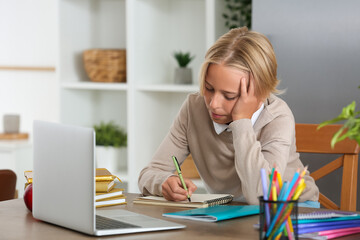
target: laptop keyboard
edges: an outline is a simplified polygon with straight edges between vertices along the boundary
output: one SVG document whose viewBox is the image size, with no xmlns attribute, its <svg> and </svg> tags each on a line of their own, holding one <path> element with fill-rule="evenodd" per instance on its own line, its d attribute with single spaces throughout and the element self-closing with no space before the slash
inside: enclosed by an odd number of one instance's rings
<svg viewBox="0 0 360 240">
<path fill-rule="evenodd" d="M 100 230 L 111 229 L 131 228 L 141 228 L 138 226 L 134 225 L 116 220 L 108 218 L 101 216 L 96 215 L 96 229 Z"/>
</svg>

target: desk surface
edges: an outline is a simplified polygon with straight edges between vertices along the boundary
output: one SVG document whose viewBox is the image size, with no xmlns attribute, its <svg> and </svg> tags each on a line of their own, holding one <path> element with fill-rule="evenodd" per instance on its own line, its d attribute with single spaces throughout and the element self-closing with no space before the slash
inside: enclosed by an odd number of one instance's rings
<svg viewBox="0 0 360 240">
<path fill-rule="evenodd" d="M 107 207 L 109 209 L 114 209 L 121 208 L 146 215 L 171 221 L 186 225 L 186 229 L 153 232 L 132 234 L 103 237 L 94 237 L 63 228 L 34 219 L 25 206 L 23 199 L 19 199 L 0 202 L 0 239 L 25 239 L 29 240 L 36 239 L 36 240 L 49 239 L 55 240 L 60 239 L 102 239 L 106 238 L 117 239 L 179 239 L 183 240 L 194 239 L 204 239 L 208 240 L 215 239 L 232 239 L 245 240 L 258 239 L 258 231 L 253 228 L 253 224 L 257 223 L 259 219 L 259 215 L 240 218 L 214 223 L 209 223 L 187 220 L 166 218 L 162 217 L 162 213 L 185 210 L 185 208 L 157 206 L 152 206 L 137 204 L 132 204 L 132 199 L 139 195 L 136 194 L 127 194 L 127 205 Z M 360 235 L 353 235 L 342 239 L 360 239 Z"/>
</svg>

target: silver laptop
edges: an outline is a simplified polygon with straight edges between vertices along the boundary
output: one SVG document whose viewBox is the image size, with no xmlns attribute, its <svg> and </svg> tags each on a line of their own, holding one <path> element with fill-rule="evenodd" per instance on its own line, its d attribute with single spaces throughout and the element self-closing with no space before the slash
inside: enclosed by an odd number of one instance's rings
<svg viewBox="0 0 360 240">
<path fill-rule="evenodd" d="M 128 211 L 120 207 L 114 210 L 96 210 L 94 198 L 95 196 L 95 133 L 93 129 L 40 121 L 35 121 L 33 130 L 34 142 L 33 215 L 37 219 L 91 235 L 95 235 L 99 236 L 176 229 L 183 228 L 186 226 Z"/>
</svg>

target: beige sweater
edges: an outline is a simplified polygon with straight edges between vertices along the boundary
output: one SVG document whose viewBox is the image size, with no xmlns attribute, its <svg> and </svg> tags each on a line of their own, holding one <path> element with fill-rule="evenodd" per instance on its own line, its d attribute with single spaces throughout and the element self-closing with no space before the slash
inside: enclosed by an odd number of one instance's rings
<svg viewBox="0 0 360 240">
<path fill-rule="evenodd" d="M 206 108 L 204 98 L 197 93 L 189 95 L 180 110 L 169 132 L 159 147 L 148 166 L 141 171 L 138 182 L 140 191 L 144 194 L 162 195 L 161 185 L 176 170 L 170 156 L 175 155 L 181 165 L 187 156 L 191 153 L 199 173 L 209 193 L 231 193 L 239 200 L 243 200 L 250 204 L 258 204 L 258 196 L 263 196 L 259 169 L 263 168 L 269 172 L 276 165 L 284 181 L 290 181 L 297 169 L 304 169 L 296 151 L 295 138 L 295 122 L 292 112 L 284 101 L 273 95 L 268 98 L 262 111 L 253 127 L 250 119 L 243 119 L 232 122 L 229 127 L 232 131 L 225 131 L 218 135 L 215 131 L 213 123 Z M 318 202 L 319 191 L 313 179 L 306 173 L 305 178 L 306 188 L 301 196 L 300 201 L 312 200 Z"/>
</svg>

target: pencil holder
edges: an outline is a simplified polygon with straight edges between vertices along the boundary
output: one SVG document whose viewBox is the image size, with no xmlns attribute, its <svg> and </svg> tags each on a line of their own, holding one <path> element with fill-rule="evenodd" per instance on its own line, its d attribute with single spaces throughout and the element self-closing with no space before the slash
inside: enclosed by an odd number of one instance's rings
<svg viewBox="0 0 360 240">
<path fill-rule="evenodd" d="M 288 240 L 298 239 L 298 201 L 276 201 L 264 200 L 263 197 L 259 197 L 260 207 L 260 220 L 259 239 L 264 240 L 271 240 L 275 239 Z"/>
</svg>

